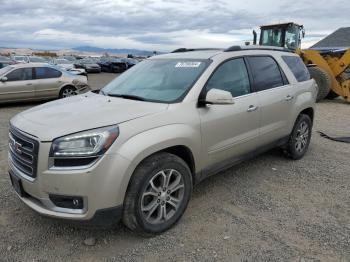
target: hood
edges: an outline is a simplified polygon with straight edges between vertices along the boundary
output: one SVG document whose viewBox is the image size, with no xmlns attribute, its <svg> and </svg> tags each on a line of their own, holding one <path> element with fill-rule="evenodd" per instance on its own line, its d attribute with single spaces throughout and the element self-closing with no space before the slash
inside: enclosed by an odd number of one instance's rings
<svg viewBox="0 0 350 262">
<path fill-rule="evenodd" d="M 62 64 L 58 65 L 58 66 L 64 69 L 73 69 L 74 67 L 74 65 L 72 64 Z"/>
<path fill-rule="evenodd" d="M 101 67 L 97 64 L 85 64 L 86 67 Z"/>
<path fill-rule="evenodd" d="M 37 106 L 18 114 L 11 120 L 11 124 L 15 127 L 21 130 L 37 137 L 42 141 L 51 141 L 58 137 L 77 132 L 100 127 L 117 124 L 148 115 L 157 113 L 166 110 L 168 106 L 167 104 L 154 103 L 118 98 L 108 97 L 90 92 L 85 94 L 58 100 Z"/>
</svg>

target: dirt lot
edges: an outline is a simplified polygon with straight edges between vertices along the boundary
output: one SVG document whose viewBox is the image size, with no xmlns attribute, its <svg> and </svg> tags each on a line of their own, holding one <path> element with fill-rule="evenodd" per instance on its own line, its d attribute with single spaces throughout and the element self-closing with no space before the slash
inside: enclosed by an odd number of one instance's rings
<svg viewBox="0 0 350 262">
<path fill-rule="evenodd" d="M 309 151 L 301 161 L 292 161 L 283 157 L 279 150 L 274 150 L 250 161 L 241 164 L 206 180 L 195 188 L 192 199 L 184 216 L 174 228 L 160 236 L 148 239 L 138 237 L 120 225 L 114 228 L 102 230 L 78 228 L 58 221 L 42 217 L 27 208 L 16 196 L 11 186 L 7 173 L 7 136 L 9 119 L 17 113 L 36 104 L 14 105 L 0 108 L 0 261 L 94 261 L 98 260 L 111 261 L 350 261 L 350 145 L 331 141 L 320 137 L 316 132 L 320 130 L 330 134 L 350 135 L 350 106 L 340 100 L 323 102 L 318 104 L 312 140 Z M 115 76 L 108 74 L 90 75 L 89 81 L 96 89 Z M 89 238 L 97 241 L 94 246 L 85 246 L 84 241 Z"/>
</svg>

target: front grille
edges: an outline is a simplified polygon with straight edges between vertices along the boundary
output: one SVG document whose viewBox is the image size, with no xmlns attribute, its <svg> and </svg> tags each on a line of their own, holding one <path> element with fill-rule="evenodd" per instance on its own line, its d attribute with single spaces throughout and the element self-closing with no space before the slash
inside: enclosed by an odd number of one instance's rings
<svg viewBox="0 0 350 262">
<path fill-rule="evenodd" d="M 9 146 L 10 160 L 14 166 L 16 168 L 22 172 L 26 175 L 32 178 L 35 178 L 37 173 L 37 166 L 39 146 L 39 142 L 17 130 L 11 125 L 9 135 Z"/>
</svg>

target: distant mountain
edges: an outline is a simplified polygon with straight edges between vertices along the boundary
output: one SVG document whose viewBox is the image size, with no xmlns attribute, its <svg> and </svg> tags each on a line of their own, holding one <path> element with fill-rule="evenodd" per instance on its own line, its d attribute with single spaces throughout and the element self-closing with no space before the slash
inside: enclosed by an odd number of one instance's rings
<svg viewBox="0 0 350 262">
<path fill-rule="evenodd" d="M 130 54 L 138 56 L 149 56 L 153 55 L 153 51 L 142 50 L 134 49 L 108 49 L 90 46 L 79 46 L 71 49 L 82 52 L 90 52 L 101 53 L 120 54 Z"/>
</svg>

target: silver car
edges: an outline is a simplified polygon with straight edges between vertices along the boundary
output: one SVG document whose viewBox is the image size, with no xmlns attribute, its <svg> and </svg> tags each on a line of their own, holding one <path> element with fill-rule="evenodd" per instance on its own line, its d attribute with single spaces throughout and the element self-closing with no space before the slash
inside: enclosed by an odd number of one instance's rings
<svg viewBox="0 0 350 262">
<path fill-rule="evenodd" d="M 86 76 L 74 75 L 55 67 L 45 63 L 27 63 L 25 64 L 21 64 L 11 65 L 0 69 L 0 103 L 36 100 L 42 100 L 58 98 L 63 98 L 85 92 L 90 90 L 87 84 L 87 80 Z"/>
<path fill-rule="evenodd" d="M 106 225 L 122 220 L 127 227 L 140 234 L 149 235 L 161 233 L 175 224 L 185 211 L 194 186 L 205 178 L 242 161 L 274 147 L 281 147 L 290 159 L 301 159 L 307 151 L 311 139 L 316 93 L 316 85 L 299 56 L 281 49 L 276 50 L 241 47 L 233 47 L 226 50 L 192 50 L 182 49 L 174 53 L 156 56 L 139 63 L 104 87 L 99 94 L 91 92 L 83 95 L 47 103 L 22 112 L 10 120 L 10 134 L 9 173 L 15 190 L 22 201 L 41 214 L 53 217 Z"/>
</svg>

